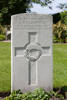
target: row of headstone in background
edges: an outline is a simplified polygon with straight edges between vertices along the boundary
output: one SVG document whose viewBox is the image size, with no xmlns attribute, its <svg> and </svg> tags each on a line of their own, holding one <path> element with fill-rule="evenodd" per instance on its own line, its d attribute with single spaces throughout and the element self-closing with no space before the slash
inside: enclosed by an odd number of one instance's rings
<svg viewBox="0 0 67 100">
<path fill-rule="evenodd" d="M 13 15 L 11 19 L 11 25 L 12 45 L 12 59 L 11 76 L 11 87 L 12 91 L 15 90 L 20 89 L 24 92 L 30 90 L 32 90 L 36 88 L 41 87 L 47 90 L 52 90 L 53 86 L 52 73 L 53 75 L 52 58 L 52 16 L 48 15 L 36 14 L 19 14 L 17 15 Z"/>
</svg>

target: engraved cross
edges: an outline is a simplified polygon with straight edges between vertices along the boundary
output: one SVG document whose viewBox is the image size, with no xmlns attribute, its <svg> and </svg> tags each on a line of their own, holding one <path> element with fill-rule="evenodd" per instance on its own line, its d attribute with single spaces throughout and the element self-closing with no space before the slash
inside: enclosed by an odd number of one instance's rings
<svg viewBox="0 0 67 100">
<path fill-rule="evenodd" d="M 25 56 L 29 63 L 28 77 L 28 84 L 31 85 L 36 85 L 37 83 L 37 66 L 38 68 L 37 64 L 37 60 L 40 59 L 40 56 L 45 56 L 50 54 L 50 49 L 49 51 L 50 47 L 41 47 L 41 46 L 38 42 L 38 34 L 35 32 L 30 32 L 28 37 L 29 41 L 26 45 L 25 47 L 19 47 L 15 49 L 15 56 L 18 56 L 16 57 L 21 56 Z"/>
</svg>

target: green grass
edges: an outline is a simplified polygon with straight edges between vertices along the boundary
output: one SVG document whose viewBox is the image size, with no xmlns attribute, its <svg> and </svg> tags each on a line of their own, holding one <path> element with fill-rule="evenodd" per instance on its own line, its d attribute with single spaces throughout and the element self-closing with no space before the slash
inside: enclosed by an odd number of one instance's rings
<svg viewBox="0 0 67 100">
<path fill-rule="evenodd" d="M 11 50 L 10 52 L 11 48 L 10 43 L 0 42 L 0 92 L 3 91 L 9 91 L 11 87 L 11 67 L 10 69 L 11 63 L 11 59 L 10 54 L 11 56 Z"/>
<path fill-rule="evenodd" d="M 54 73 L 53 72 L 54 77 L 53 78 L 54 82 L 52 83 L 54 83 L 54 87 L 60 87 L 67 86 L 67 44 L 54 44 L 53 47 L 53 65 L 54 69 L 53 67 Z M 10 91 L 11 85 L 11 59 L 10 54 L 11 56 L 11 45 L 10 47 L 11 44 L 10 43 L 0 42 L 0 92 L 5 91 Z"/>
<path fill-rule="evenodd" d="M 54 74 L 53 72 L 54 77 L 54 81 L 53 84 L 54 82 L 54 87 L 60 87 L 67 86 L 67 44 L 57 44 L 53 45 L 53 63 L 54 69 L 53 67 L 54 70 Z"/>
</svg>

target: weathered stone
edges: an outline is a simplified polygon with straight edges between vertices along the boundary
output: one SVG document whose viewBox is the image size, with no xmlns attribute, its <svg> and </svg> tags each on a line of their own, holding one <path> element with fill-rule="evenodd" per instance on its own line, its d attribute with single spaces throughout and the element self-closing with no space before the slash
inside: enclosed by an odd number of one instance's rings
<svg viewBox="0 0 67 100">
<path fill-rule="evenodd" d="M 14 90 L 20 89 L 24 92 L 29 90 L 33 90 L 35 88 L 41 87 L 46 89 L 47 90 L 52 90 L 53 86 L 52 73 L 53 75 L 52 58 L 52 16 L 48 15 L 32 14 L 19 14 L 17 15 L 13 15 L 11 19 L 11 23 L 12 39 L 11 38 L 12 44 L 12 59 L 11 76 L 11 89 Z"/>
</svg>

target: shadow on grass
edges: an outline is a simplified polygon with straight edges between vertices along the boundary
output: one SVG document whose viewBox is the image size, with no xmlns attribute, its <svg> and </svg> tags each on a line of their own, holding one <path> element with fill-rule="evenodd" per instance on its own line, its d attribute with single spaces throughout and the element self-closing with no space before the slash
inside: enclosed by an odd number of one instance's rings
<svg viewBox="0 0 67 100">
<path fill-rule="evenodd" d="M 9 90 L 8 92 L 0 92 L 0 97 L 5 97 L 10 95 L 10 94 Z"/>
<path fill-rule="evenodd" d="M 64 87 L 56 88 L 52 89 L 56 92 L 63 94 L 66 99 L 67 97 L 67 86 L 62 86 Z"/>
</svg>

